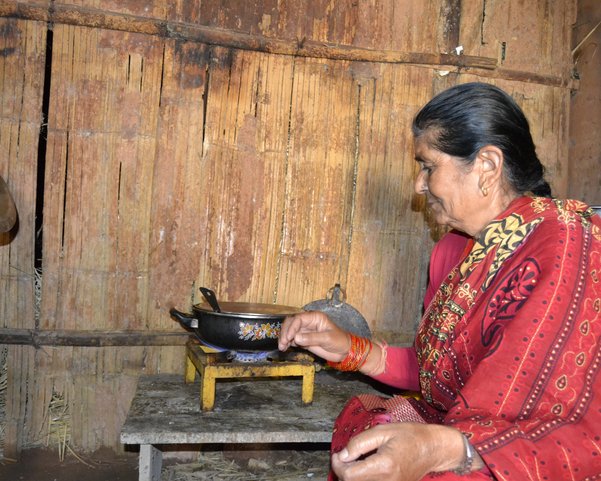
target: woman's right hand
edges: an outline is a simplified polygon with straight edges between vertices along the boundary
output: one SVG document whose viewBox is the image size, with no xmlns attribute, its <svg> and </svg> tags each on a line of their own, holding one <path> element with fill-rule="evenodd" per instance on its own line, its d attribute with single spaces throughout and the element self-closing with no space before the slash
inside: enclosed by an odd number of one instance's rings
<svg viewBox="0 0 601 481">
<path fill-rule="evenodd" d="M 339 362 L 345 358 L 351 346 L 350 336 L 348 332 L 338 327 L 325 313 L 318 311 L 306 311 L 286 318 L 282 324 L 278 346 L 280 350 L 284 351 L 293 345 L 306 349 L 327 361 Z"/>
</svg>

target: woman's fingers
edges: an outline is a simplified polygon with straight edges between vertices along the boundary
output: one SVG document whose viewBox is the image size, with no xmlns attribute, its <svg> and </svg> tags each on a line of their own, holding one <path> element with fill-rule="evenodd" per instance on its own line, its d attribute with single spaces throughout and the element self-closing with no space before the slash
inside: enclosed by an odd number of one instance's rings
<svg viewBox="0 0 601 481">
<path fill-rule="evenodd" d="M 279 338 L 278 346 L 280 350 L 285 350 L 291 346 L 296 346 L 304 348 L 327 360 L 339 361 L 345 356 L 348 351 L 350 344 L 348 333 L 340 328 L 323 313 L 318 311 L 308 311 L 286 318 L 282 325 Z"/>
<path fill-rule="evenodd" d="M 428 472 L 432 470 L 432 459 L 436 462 L 436 456 L 431 452 L 423 459 L 423 446 L 428 443 L 430 425 L 415 423 L 394 423 L 373 427 L 359 434 L 349 441 L 347 447 L 340 452 L 332 456 L 332 468 L 341 481 L 365 481 L 385 479 L 391 481 L 418 481 Z"/>
<path fill-rule="evenodd" d="M 383 464 L 380 456 L 377 454 L 370 456 L 365 459 L 346 462 L 341 461 L 339 454 L 333 454 L 331 461 L 333 470 L 340 481 L 378 481 L 382 480 L 393 481 L 393 479 L 384 474 L 387 470 L 383 469 Z"/>
<path fill-rule="evenodd" d="M 365 431 L 352 438 L 344 449 L 339 454 L 340 460 L 347 462 L 354 461 L 360 457 L 376 450 L 397 433 L 389 429 L 389 425 L 379 425 Z"/>
<path fill-rule="evenodd" d="M 294 345 L 294 339 L 302 324 L 302 320 L 294 316 L 285 319 L 281 327 L 279 336 L 278 345 L 279 349 L 283 351 L 287 349 L 292 345 Z"/>
<path fill-rule="evenodd" d="M 331 461 L 333 470 L 342 481 L 364 480 L 365 481 L 381 479 L 382 472 L 388 471 L 386 458 L 378 455 L 376 451 L 388 440 L 390 436 L 377 426 L 357 435 L 349 441 L 348 446 L 338 453 L 332 455 Z M 360 457 L 370 455 L 365 458 L 359 461 Z"/>
</svg>

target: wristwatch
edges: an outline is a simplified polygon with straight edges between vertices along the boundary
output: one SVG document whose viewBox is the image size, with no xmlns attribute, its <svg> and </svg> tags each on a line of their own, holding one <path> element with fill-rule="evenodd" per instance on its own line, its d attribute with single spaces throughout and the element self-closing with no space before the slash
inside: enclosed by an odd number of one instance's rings
<svg viewBox="0 0 601 481">
<path fill-rule="evenodd" d="M 465 451 L 465 456 L 461 464 L 457 468 L 453 470 L 454 473 L 461 476 L 466 475 L 472 472 L 472 467 L 476 453 L 475 449 L 468 440 L 466 436 L 462 432 L 462 439 Z"/>
</svg>

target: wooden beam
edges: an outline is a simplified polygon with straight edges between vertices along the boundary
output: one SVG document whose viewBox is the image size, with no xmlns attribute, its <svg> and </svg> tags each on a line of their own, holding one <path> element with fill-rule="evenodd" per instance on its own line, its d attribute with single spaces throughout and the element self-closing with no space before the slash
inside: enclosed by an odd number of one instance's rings
<svg viewBox="0 0 601 481">
<path fill-rule="evenodd" d="M 208 26 L 143 17 L 78 6 L 53 3 L 47 7 L 13 1 L 0 4 L 0 17 L 9 17 L 27 20 L 55 23 L 144 34 L 230 48 L 275 54 L 324 59 L 382 63 L 407 64 L 432 67 L 445 71 L 459 73 L 467 71 L 478 76 L 526 82 L 564 88 L 577 89 L 579 85 L 578 81 L 572 78 L 499 68 L 497 58 L 443 53 L 409 52 L 370 49 L 310 40 L 301 40 L 279 39 Z"/>
<path fill-rule="evenodd" d="M 27 4 L 16 1 L 0 4 L 0 17 L 9 17 L 28 20 L 63 24 L 144 34 L 230 48 L 275 54 L 324 59 L 382 63 L 407 64 L 432 67 L 445 71 L 459 73 L 467 71 L 478 76 L 526 82 L 564 88 L 577 89 L 579 85 L 578 81 L 572 78 L 499 68 L 497 58 L 443 53 L 409 52 L 370 49 L 310 40 L 301 40 L 279 39 L 208 26 L 143 17 L 78 6 L 53 3 L 48 7 Z"/>
<path fill-rule="evenodd" d="M 93 331 L 59 330 L 53 331 L 47 330 L 15 329 L 1 328 L 0 333 L 0 345 L 4 344 L 31 345 L 36 347 L 41 346 L 70 346 L 93 347 L 126 346 L 174 346 L 185 345 L 190 336 L 188 332 L 182 330 L 177 332 L 165 331 Z"/>
<path fill-rule="evenodd" d="M 466 68 L 495 69 L 498 59 L 485 57 L 439 53 L 422 53 L 369 49 L 309 40 L 278 39 L 213 27 L 143 17 L 72 5 L 53 3 L 47 8 L 40 6 L 17 2 L 0 4 L 0 16 L 52 23 L 57 23 L 138 33 L 245 50 L 249 50 L 274 54 L 341 60 L 389 63 L 401 63 L 421 65 L 450 66 Z"/>
</svg>

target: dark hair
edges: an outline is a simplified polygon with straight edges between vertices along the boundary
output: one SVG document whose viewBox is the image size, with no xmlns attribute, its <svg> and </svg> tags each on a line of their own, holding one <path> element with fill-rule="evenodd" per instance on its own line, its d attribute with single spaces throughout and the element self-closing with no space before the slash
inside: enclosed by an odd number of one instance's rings
<svg viewBox="0 0 601 481">
<path fill-rule="evenodd" d="M 528 122 L 523 112 L 512 97 L 499 88 L 489 84 L 475 82 L 457 85 L 446 90 L 437 95 L 424 106 L 415 117 L 412 127 L 413 133 L 416 138 L 427 133 L 432 135 L 430 145 L 437 150 L 462 159 L 468 164 L 472 163 L 480 149 L 486 145 L 493 145 L 502 150 L 504 157 L 504 173 L 507 180 L 518 193 L 522 194 L 529 191 L 538 196 L 551 197 L 551 188 L 544 178 L 544 167 L 537 157 Z"/>
</svg>

